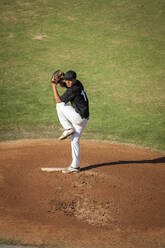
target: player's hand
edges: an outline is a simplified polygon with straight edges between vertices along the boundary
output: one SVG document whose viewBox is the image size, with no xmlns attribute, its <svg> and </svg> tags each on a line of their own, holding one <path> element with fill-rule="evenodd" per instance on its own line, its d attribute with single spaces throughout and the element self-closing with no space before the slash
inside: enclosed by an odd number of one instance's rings
<svg viewBox="0 0 165 248">
<path fill-rule="evenodd" d="M 55 84 L 56 86 L 58 82 L 58 77 L 53 75 L 51 79 L 51 83 Z"/>
<path fill-rule="evenodd" d="M 64 72 L 60 71 L 62 70 L 58 70 L 56 71 L 55 71 L 51 77 L 51 83 L 56 84 L 56 85 L 62 81 L 64 80 Z"/>
</svg>

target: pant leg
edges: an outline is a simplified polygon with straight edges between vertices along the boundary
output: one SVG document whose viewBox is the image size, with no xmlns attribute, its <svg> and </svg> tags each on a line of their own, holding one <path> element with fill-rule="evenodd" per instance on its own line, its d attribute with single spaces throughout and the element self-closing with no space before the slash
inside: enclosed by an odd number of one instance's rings
<svg viewBox="0 0 165 248">
<path fill-rule="evenodd" d="M 74 108 L 68 104 L 66 104 L 63 102 L 56 104 L 56 107 L 59 120 L 64 129 L 74 128 L 74 132 L 75 131 L 73 135 L 71 135 L 71 143 L 72 157 L 72 161 L 71 166 L 74 168 L 79 168 L 80 166 L 80 138 L 85 127 L 88 121 L 87 119 L 82 119 L 80 115 L 76 112 Z"/>
<path fill-rule="evenodd" d="M 87 119 L 83 119 L 83 123 L 82 121 L 81 125 L 77 125 L 73 124 L 73 125 L 75 132 L 71 137 L 71 141 L 72 157 L 72 161 L 71 166 L 74 168 L 79 168 L 80 166 L 80 138 L 85 127 L 88 121 Z"/>
<path fill-rule="evenodd" d="M 80 124 L 84 121 L 83 120 L 80 115 L 76 112 L 74 108 L 68 104 L 66 104 L 63 102 L 59 103 L 57 103 L 56 106 L 58 117 L 60 122 L 64 129 L 68 129 L 73 127 L 73 123 L 75 125 L 80 125 L 78 124 L 82 125 Z"/>
</svg>

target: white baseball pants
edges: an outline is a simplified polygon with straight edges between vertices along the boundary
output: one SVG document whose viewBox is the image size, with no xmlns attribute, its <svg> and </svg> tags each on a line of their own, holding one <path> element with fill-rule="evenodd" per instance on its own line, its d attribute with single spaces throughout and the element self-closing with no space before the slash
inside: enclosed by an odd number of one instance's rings
<svg viewBox="0 0 165 248">
<path fill-rule="evenodd" d="M 59 120 L 61 124 L 64 129 L 68 129 L 73 128 L 75 132 L 73 133 L 75 134 L 71 135 L 71 142 L 72 158 L 72 162 L 70 166 L 74 168 L 79 168 L 80 166 L 80 143 L 79 141 L 83 131 L 88 121 L 87 119 L 82 119 L 81 117 L 75 110 L 72 106 L 63 102 L 56 104 L 57 113 Z"/>
</svg>

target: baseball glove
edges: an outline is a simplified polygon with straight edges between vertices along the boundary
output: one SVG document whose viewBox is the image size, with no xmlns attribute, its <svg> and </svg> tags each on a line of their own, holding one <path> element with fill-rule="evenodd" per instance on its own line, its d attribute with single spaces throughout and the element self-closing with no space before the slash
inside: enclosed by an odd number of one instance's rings
<svg viewBox="0 0 165 248">
<path fill-rule="evenodd" d="M 58 70 L 54 72 L 51 78 L 51 83 L 58 84 L 62 87 L 66 87 L 66 85 L 64 79 L 64 74 L 65 76 L 64 72 L 60 71 L 62 70 Z"/>
</svg>

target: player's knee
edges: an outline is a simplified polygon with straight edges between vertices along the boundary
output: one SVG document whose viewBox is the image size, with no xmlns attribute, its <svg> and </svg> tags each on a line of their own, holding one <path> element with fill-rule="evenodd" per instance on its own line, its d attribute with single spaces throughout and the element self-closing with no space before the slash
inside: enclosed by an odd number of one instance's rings
<svg viewBox="0 0 165 248">
<path fill-rule="evenodd" d="M 59 102 L 61 103 L 56 103 L 56 108 L 58 109 L 62 107 L 62 105 L 63 107 L 65 103 L 63 102 Z"/>
<path fill-rule="evenodd" d="M 80 137 L 80 136 L 76 131 L 71 137 L 71 141 L 74 143 L 79 143 Z"/>
</svg>

